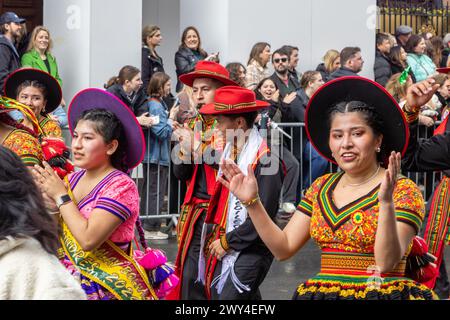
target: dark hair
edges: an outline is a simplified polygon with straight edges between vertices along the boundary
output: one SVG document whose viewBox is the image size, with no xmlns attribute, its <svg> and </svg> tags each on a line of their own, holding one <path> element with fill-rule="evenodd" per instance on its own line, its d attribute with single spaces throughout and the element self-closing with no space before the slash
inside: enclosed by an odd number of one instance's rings
<svg viewBox="0 0 450 320">
<path fill-rule="evenodd" d="M 281 49 L 287 52 L 288 53 L 288 57 L 290 57 L 295 50 L 299 51 L 299 48 L 294 46 L 289 45 L 285 45 L 280 48 Z"/>
<path fill-rule="evenodd" d="M 106 144 L 110 143 L 114 140 L 118 140 L 118 146 L 116 151 L 111 155 L 110 160 L 113 167 L 121 171 L 126 173 L 128 172 L 128 168 L 125 162 L 126 155 L 125 148 L 126 141 L 125 136 L 124 129 L 122 124 L 115 114 L 108 110 L 99 108 L 97 109 L 91 109 L 84 111 L 76 122 L 74 127 L 76 127 L 79 121 L 90 121 L 94 123 L 94 131 L 102 136 Z"/>
<path fill-rule="evenodd" d="M 384 124 L 382 119 L 377 112 L 375 108 L 362 101 L 343 101 L 334 105 L 330 110 L 328 116 L 328 127 L 331 128 L 331 124 L 333 119 L 335 115 L 339 113 L 343 114 L 351 112 L 357 112 L 362 115 L 363 119 L 366 123 L 373 131 L 374 135 L 378 137 L 381 135 L 385 136 L 383 133 Z M 380 162 L 384 162 L 387 157 L 387 153 L 386 146 L 383 140 L 380 148 L 381 150 L 377 155 L 377 160 Z"/>
<path fill-rule="evenodd" d="M 390 39 L 388 35 L 383 33 L 377 33 L 376 36 L 376 47 L 378 47 L 378 46 L 383 44 L 383 42 L 387 40 L 389 41 Z"/>
<path fill-rule="evenodd" d="M 18 156 L 10 150 L 2 146 L 0 146 L 0 185 L 0 240 L 4 240 L 9 236 L 16 238 L 24 238 L 28 237 L 36 239 L 47 252 L 56 256 L 59 244 L 58 237 L 58 228 L 56 223 L 51 216 L 47 213 L 42 196 L 29 171 Z"/>
<path fill-rule="evenodd" d="M 272 63 L 275 55 L 276 54 L 277 54 L 281 56 L 287 56 L 289 61 L 290 56 L 289 52 L 285 49 L 284 48 L 280 48 L 276 50 L 272 53 L 272 58 L 271 56 L 272 61 Z"/>
<path fill-rule="evenodd" d="M 226 68 L 229 73 L 229 78 L 234 81 L 242 87 L 245 87 L 245 85 L 239 77 L 239 69 L 242 67 L 244 70 L 244 74 L 246 70 L 246 69 L 241 63 L 237 62 L 231 62 L 233 63 L 228 63 L 226 66 Z"/>
<path fill-rule="evenodd" d="M 197 34 L 198 40 L 198 46 L 197 50 L 202 56 L 206 57 L 207 55 L 206 51 L 201 47 L 201 40 L 200 35 L 197 29 L 193 26 L 189 26 L 184 29 L 184 30 L 181 37 L 181 43 L 178 49 L 187 48 L 184 42 L 186 37 L 187 37 L 187 33 L 191 30 L 192 30 Z"/>
<path fill-rule="evenodd" d="M 254 60 L 256 61 L 263 67 L 265 67 L 265 65 L 262 65 L 260 55 L 268 45 L 269 49 L 271 45 L 266 42 L 258 42 L 252 47 L 247 64 L 247 65 L 251 63 L 253 59 Z"/>
<path fill-rule="evenodd" d="M 441 37 L 437 36 L 433 36 L 429 41 L 430 46 L 431 50 L 431 54 L 430 58 L 431 58 L 436 66 L 439 67 L 442 59 L 442 52 L 444 48 L 443 41 Z"/>
<path fill-rule="evenodd" d="M 162 91 L 164 87 L 164 85 L 171 79 L 168 75 L 163 72 L 158 72 L 154 73 L 150 80 L 147 90 L 148 95 L 151 97 L 160 98 L 162 97 Z"/>
<path fill-rule="evenodd" d="M 134 66 L 126 65 L 120 69 L 119 74 L 118 76 L 111 77 L 108 81 L 104 86 L 105 90 L 112 86 L 116 84 L 124 85 L 122 84 L 124 84 L 126 80 L 131 81 L 136 75 L 140 73 L 140 70 Z"/>
<path fill-rule="evenodd" d="M 361 49 L 358 47 L 344 47 L 340 53 L 340 60 L 341 66 L 344 66 L 347 62 L 347 61 L 351 59 L 359 52 L 361 52 Z"/>
<path fill-rule="evenodd" d="M 396 46 L 390 49 L 389 58 L 392 63 L 403 68 L 407 67 L 406 66 L 406 62 L 401 60 L 401 51 L 402 47 L 400 46 Z"/>
<path fill-rule="evenodd" d="M 404 48 L 407 53 L 415 53 L 414 50 L 415 47 L 425 38 L 421 37 L 423 36 L 412 34 L 406 43 L 404 47 Z"/>
<path fill-rule="evenodd" d="M 20 92 L 25 89 L 25 88 L 30 87 L 36 88 L 40 90 L 43 96 L 44 100 L 47 100 L 48 94 L 48 90 L 46 86 L 40 82 L 36 80 L 24 80 L 16 89 L 16 100 L 18 97 Z M 45 108 L 41 111 L 41 115 L 45 115 Z"/>
<path fill-rule="evenodd" d="M 225 114 L 221 115 L 232 119 L 234 120 L 240 117 L 243 117 L 245 120 L 248 128 L 252 128 L 256 118 L 258 116 L 258 112 L 256 111 L 251 112 L 238 114 Z"/>
<path fill-rule="evenodd" d="M 270 77 L 265 77 L 267 78 L 262 79 L 258 84 L 254 90 L 256 92 L 258 92 L 260 88 L 261 88 L 265 81 L 266 82 L 268 80 L 272 81 L 272 82 L 274 85 L 277 91 L 278 89 L 278 87 L 274 80 Z"/>
</svg>

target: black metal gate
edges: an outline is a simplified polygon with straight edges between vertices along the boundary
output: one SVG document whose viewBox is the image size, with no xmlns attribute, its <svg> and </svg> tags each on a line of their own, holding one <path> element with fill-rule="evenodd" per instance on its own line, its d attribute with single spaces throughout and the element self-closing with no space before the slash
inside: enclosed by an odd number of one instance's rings
<svg viewBox="0 0 450 320">
<path fill-rule="evenodd" d="M 377 0 L 377 4 L 379 9 L 378 14 L 378 27 L 380 32 L 386 32 L 394 34 L 396 28 L 400 25 L 407 25 L 413 28 L 413 33 L 418 34 L 426 32 L 430 32 L 434 35 L 444 37 L 449 31 L 449 15 L 450 13 L 448 1 L 438 0 Z"/>
</svg>

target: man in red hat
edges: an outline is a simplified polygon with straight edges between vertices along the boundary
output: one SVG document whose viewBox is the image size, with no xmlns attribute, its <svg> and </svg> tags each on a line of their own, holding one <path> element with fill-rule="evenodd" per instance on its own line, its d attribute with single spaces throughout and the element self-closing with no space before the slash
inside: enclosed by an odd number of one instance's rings
<svg viewBox="0 0 450 320">
<path fill-rule="evenodd" d="M 180 278 L 180 285 L 171 298 L 187 300 L 201 300 L 206 298 L 204 285 L 198 281 L 198 268 L 200 253 L 200 241 L 206 213 L 216 179 L 216 170 L 213 166 L 203 163 L 201 153 L 208 154 L 205 150 L 211 148 L 211 141 L 215 120 L 213 116 L 203 116 L 199 114 L 182 127 L 174 131 L 173 136 L 179 143 L 174 149 L 172 153 L 176 158 L 172 158 L 174 165 L 174 174 L 177 179 L 187 183 L 187 192 L 181 210 L 177 228 L 178 249 L 175 267 L 177 274 Z M 209 61 L 198 61 L 194 71 L 180 76 L 179 80 L 185 85 L 192 87 L 193 91 L 193 99 L 198 109 L 204 105 L 212 102 L 217 89 L 226 85 L 238 85 L 229 78 L 229 73 L 224 67 L 217 63 Z"/>
<path fill-rule="evenodd" d="M 201 280 L 204 281 L 208 299 L 217 300 L 261 300 L 259 287 L 266 276 L 273 260 L 273 256 L 260 238 L 245 208 L 260 199 L 270 216 L 274 220 L 279 208 L 279 201 L 284 175 L 279 158 L 271 154 L 266 142 L 254 125 L 259 110 L 268 107 L 268 103 L 256 100 L 254 91 L 234 86 L 227 86 L 216 90 L 214 102 L 203 106 L 200 110 L 200 114 L 216 116 L 216 128 L 225 138 L 226 144 L 221 156 L 221 161 L 235 161 L 242 171 L 246 173 L 250 170 L 254 171 L 258 184 L 259 196 L 248 203 L 242 203 L 220 182 L 216 183 L 206 217 L 205 224 L 212 225 L 212 232 L 203 236 L 201 244 L 201 253 L 205 255 L 200 261 L 199 269 L 204 267 L 204 273 L 200 270 Z M 220 180 L 221 171 L 218 175 Z"/>
</svg>

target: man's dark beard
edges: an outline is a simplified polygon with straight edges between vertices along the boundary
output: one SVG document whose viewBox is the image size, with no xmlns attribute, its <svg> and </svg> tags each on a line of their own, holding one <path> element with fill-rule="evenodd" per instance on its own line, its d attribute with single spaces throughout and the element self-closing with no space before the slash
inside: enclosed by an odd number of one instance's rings
<svg viewBox="0 0 450 320">
<path fill-rule="evenodd" d="M 288 72 L 289 69 L 287 67 L 285 70 L 281 71 L 276 70 L 277 73 L 283 76 L 285 76 Z"/>
</svg>

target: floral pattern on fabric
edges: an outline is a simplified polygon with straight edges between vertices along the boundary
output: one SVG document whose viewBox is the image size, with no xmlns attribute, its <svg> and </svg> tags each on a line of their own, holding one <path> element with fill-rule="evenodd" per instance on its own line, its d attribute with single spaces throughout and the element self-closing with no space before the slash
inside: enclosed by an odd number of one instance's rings
<svg viewBox="0 0 450 320">
<path fill-rule="evenodd" d="M 314 277 L 299 285 L 293 297 L 300 300 L 333 300 L 366 299 L 387 300 L 434 299 L 438 298 L 429 288 L 405 277 L 406 257 L 410 249 L 411 244 L 403 258 L 390 272 L 381 274 L 376 272 L 377 269 L 374 256 L 375 237 L 378 224 L 379 205 L 378 200 L 379 185 L 365 195 L 338 209 L 335 205 L 333 199 L 333 192 L 343 173 L 327 174 L 319 178 L 313 183 L 298 206 L 298 211 L 310 217 L 310 235 L 322 250 L 321 271 Z M 410 224 L 417 233 L 424 218 L 424 201 L 419 189 L 410 179 L 402 178 L 397 181 L 393 197 L 397 221 Z"/>
<path fill-rule="evenodd" d="M 332 199 L 332 193 L 342 174 L 342 173 L 324 175 L 317 179 L 311 186 L 298 206 L 299 211 L 311 217 L 310 235 L 322 249 L 326 248 L 342 250 L 352 252 L 370 253 L 374 251 L 375 237 L 378 221 L 379 206 L 378 201 L 378 186 L 364 196 L 338 210 Z M 424 203 L 422 195 L 418 187 L 410 179 L 402 178 L 397 183 L 394 193 L 394 202 L 397 220 L 411 225 L 416 231 L 420 229 L 421 223 L 424 217 Z"/>
<path fill-rule="evenodd" d="M 38 140 L 29 133 L 23 130 L 19 129 L 15 129 L 7 136 L 3 143 L 3 146 L 11 150 L 17 154 L 22 160 L 26 166 L 33 166 L 42 162 L 43 158 L 42 150 L 38 141 Z"/>
<path fill-rule="evenodd" d="M 43 132 L 43 135 L 47 137 L 54 137 L 63 139 L 62 138 L 62 131 L 57 121 L 54 120 L 47 117 L 44 117 L 40 122 L 39 124 Z"/>
</svg>

